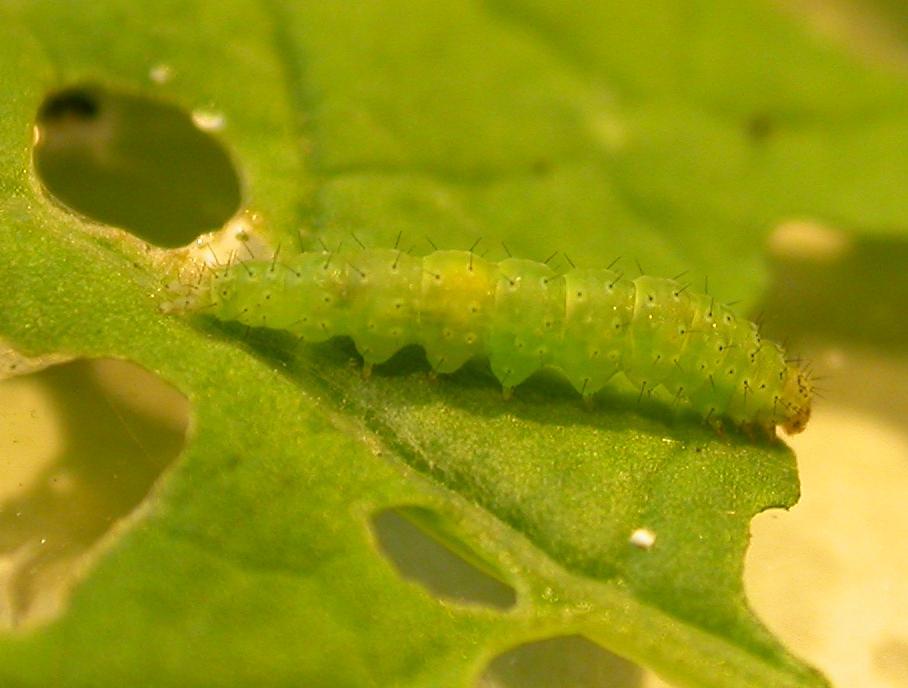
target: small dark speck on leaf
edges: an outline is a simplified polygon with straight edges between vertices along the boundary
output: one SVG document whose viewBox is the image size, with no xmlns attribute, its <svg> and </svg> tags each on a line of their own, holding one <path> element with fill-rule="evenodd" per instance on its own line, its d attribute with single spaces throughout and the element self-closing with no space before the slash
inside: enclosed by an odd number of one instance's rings
<svg viewBox="0 0 908 688">
<path fill-rule="evenodd" d="M 764 140 L 770 136 L 773 132 L 774 124 L 770 116 L 765 113 L 759 113 L 753 115 L 747 122 L 746 127 L 747 135 L 754 141 L 759 142 Z"/>
<path fill-rule="evenodd" d="M 43 122 L 58 121 L 68 118 L 83 120 L 91 120 L 99 114 L 100 106 L 95 96 L 84 89 L 78 87 L 63 90 L 53 95 L 42 104 L 38 114 L 38 120 Z"/>
</svg>

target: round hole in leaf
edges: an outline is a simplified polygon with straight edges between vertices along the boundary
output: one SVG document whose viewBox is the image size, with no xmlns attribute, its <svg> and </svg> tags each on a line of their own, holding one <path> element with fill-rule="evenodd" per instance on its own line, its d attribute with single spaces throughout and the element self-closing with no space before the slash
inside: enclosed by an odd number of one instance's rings
<svg viewBox="0 0 908 688">
<path fill-rule="evenodd" d="M 463 541 L 454 538 L 450 532 L 446 532 L 437 513 L 418 507 L 401 507 L 382 511 L 372 517 L 372 527 L 381 550 L 403 577 L 419 584 L 440 598 L 464 604 L 477 604 L 499 609 L 511 608 L 516 602 L 516 592 L 512 587 L 489 574 L 490 566 L 483 565 L 482 569 L 476 564 L 484 558 Z"/>
<path fill-rule="evenodd" d="M 200 129 L 187 112 L 172 104 L 144 96 L 106 89 L 95 85 L 77 85 L 49 94 L 39 108 L 36 117 L 37 132 L 33 154 L 36 173 L 50 195 L 67 207 L 95 221 L 122 228 L 157 246 L 172 247 L 189 244 L 198 234 L 221 227 L 241 206 L 241 184 L 226 148 L 212 135 Z"/>
<path fill-rule="evenodd" d="M 637 665 L 609 652 L 580 635 L 569 635 L 523 644 L 504 653 L 492 660 L 476 684 L 476 688 L 548 688 L 552 686 L 603 688 L 641 685 L 642 672 Z"/>
</svg>

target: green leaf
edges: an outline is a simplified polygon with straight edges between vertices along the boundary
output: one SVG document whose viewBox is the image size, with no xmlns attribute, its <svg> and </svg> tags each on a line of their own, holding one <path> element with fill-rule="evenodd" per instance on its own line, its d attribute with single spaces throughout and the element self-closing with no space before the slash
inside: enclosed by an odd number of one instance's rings
<svg viewBox="0 0 908 688">
<path fill-rule="evenodd" d="M 752 616 L 742 590 L 741 569 L 752 515 L 796 502 L 799 487 L 792 452 L 715 435 L 616 390 L 587 412 L 555 376 L 539 376 L 506 405 L 482 365 L 429 385 L 418 354 L 406 353 L 364 383 L 343 343 L 304 347 L 283 336 L 163 315 L 158 308 L 165 274 L 129 236 L 100 231 L 42 195 L 29 161 L 34 116 L 48 91 L 85 83 L 224 116 L 222 138 L 241 170 L 246 208 L 260 213 L 275 243 L 336 241 L 352 232 L 371 245 L 389 245 L 400 231 L 410 245 L 428 235 L 439 246 L 465 248 L 477 238 L 539 260 L 559 249 L 586 266 L 636 259 L 653 274 L 708 273 L 713 292 L 756 304 L 767 277 L 761 251 L 768 228 L 785 217 L 809 213 L 880 234 L 906 225 L 908 164 L 897 152 L 908 132 L 904 78 L 857 62 L 759 2 L 557 3 L 493 0 L 487 3 L 345 2 L 126 3 L 106 0 L 92 3 L 8 2 L 0 11 L 0 156 L 0 334 L 24 352 L 126 357 L 178 386 L 193 404 L 193 433 L 185 452 L 136 524 L 91 569 L 61 618 L 46 627 L 0 640 L 0 677 L 11 686 L 173 685 L 468 686 L 497 653 L 533 639 L 578 633 L 685 686 L 820 686 L 825 679 L 787 653 Z M 396 508 L 517 591 L 517 604 L 505 610 L 440 601 L 400 575 L 376 548 L 370 518 Z M 649 550 L 628 542 L 639 527 L 656 534 Z M 174 75 L 166 84 L 151 83 L 148 70 L 163 63 Z"/>
</svg>

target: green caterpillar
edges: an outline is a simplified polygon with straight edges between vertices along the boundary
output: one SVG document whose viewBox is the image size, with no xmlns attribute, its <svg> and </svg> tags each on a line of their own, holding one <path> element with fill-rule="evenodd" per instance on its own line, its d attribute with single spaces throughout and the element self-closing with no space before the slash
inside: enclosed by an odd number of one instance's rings
<svg viewBox="0 0 908 688">
<path fill-rule="evenodd" d="M 510 258 L 494 264 L 469 251 L 437 251 L 422 258 L 394 249 L 367 249 L 351 251 L 301 253 L 279 261 L 248 261 L 213 267 L 180 308 L 208 313 L 219 319 L 289 331 L 315 343 L 337 336 L 350 336 L 363 358 L 365 375 L 406 345 L 419 344 L 435 373 L 452 373 L 473 357 L 486 356 L 507 397 L 515 387 L 544 365 L 558 368 L 583 397 L 589 398 L 620 372 L 643 392 L 662 387 L 721 432 L 723 417 L 749 432 L 760 430 L 774 437 L 777 424 L 791 434 L 803 430 L 810 416 L 812 388 L 808 373 L 786 362 L 781 346 L 761 339 L 756 324 L 739 318 L 707 294 L 693 293 L 676 280 L 647 276 L 629 280 L 611 269 L 570 269 L 559 275 L 545 263 Z"/>
</svg>

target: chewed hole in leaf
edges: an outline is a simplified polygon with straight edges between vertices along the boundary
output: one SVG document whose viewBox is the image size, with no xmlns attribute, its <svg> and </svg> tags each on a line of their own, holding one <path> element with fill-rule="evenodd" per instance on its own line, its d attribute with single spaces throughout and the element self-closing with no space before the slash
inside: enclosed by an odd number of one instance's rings
<svg viewBox="0 0 908 688">
<path fill-rule="evenodd" d="M 199 126 L 187 112 L 171 104 L 138 95 L 113 91 L 94 85 L 78 85 L 50 94 L 41 105 L 36 116 L 36 134 L 33 154 L 36 172 L 47 191 L 64 205 L 96 221 L 123 228 L 158 246 L 173 247 L 187 244 L 199 234 L 222 226 L 238 210 L 241 200 L 240 180 L 227 152 L 217 139 Z"/>
<path fill-rule="evenodd" d="M 64 610 L 70 591 L 100 553 L 136 518 L 158 478 L 183 448 L 189 408 L 186 399 L 168 384 L 135 364 L 111 359 L 78 360 L 0 382 L 0 405 L 7 421 L 0 431 L 0 564 L 0 629 L 27 628 L 53 619 Z"/>
<path fill-rule="evenodd" d="M 480 555 L 445 529 L 437 515 L 426 509 L 414 507 L 402 507 L 383 511 L 372 517 L 372 527 L 381 550 L 403 577 L 418 583 L 439 598 L 463 604 L 482 605 L 505 610 L 516 603 L 516 591 L 494 575 L 494 570 Z"/>
<path fill-rule="evenodd" d="M 492 661 L 477 681 L 475 688 L 550 688 L 555 685 L 561 688 L 636 688 L 642 685 L 642 672 L 637 665 L 607 651 L 582 636 L 570 635 L 524 644 L 501 654 Z"/>
</svg>

